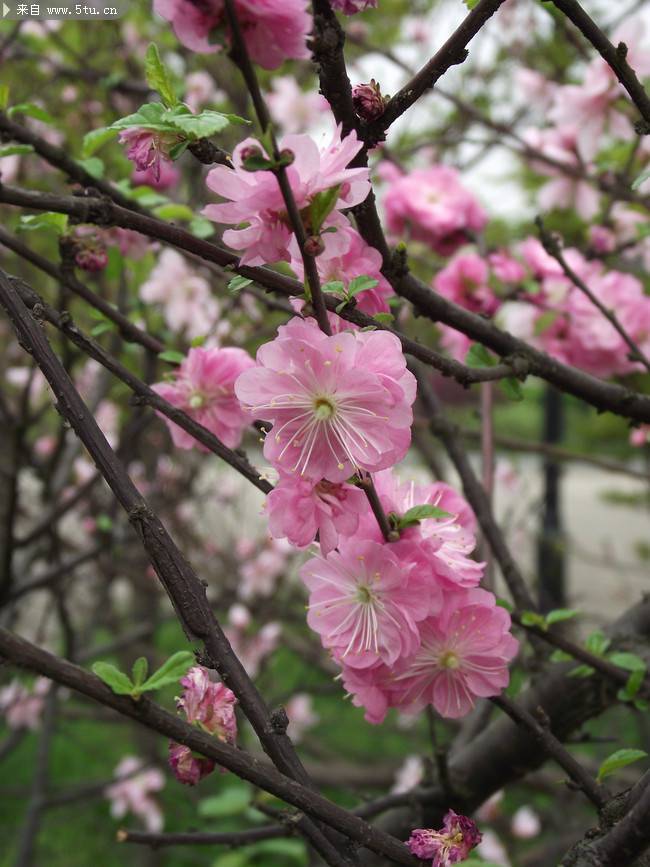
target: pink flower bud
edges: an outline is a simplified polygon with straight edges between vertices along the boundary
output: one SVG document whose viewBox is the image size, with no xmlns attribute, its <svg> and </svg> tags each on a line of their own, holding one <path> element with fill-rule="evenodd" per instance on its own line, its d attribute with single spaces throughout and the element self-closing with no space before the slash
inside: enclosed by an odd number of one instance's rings
<svg viewBox="0 0 650 867">
<path fill-rule="evenodd" d="M 305 252 L 309 255 L 316 257 L 324 252 L 325 246 L 322 238 L 318 235 L 313 235 L 308 237 L 305 243 L 304 248 Z"/>
<path fill-rule="evenodd" d="M 177 780 L 183 784 L 193 786 L 214 770 L 216 763 L 211 759 L 193 754 L 189 747 L 170 741 L 169 748 L 169 764 Z"/>
<path fill-rule="evenodd" d="M 93 273 L 99 272 L 107 266 L 108 260 L 107 251 L 102 247 L 94 246 L 79 249 L 75 255 L 75 263 L 81 269 Z"/>
<path fill-rule="evenodd" d="M 385 99 L 381 93 L 380 86 L 373 78 L 369 83 L 356 85 L 352 90 L 352 100 L 355 110 L 360 117 L 368 121 L 372 121 L 383 115 L 385 108 Z"/>
</svg>

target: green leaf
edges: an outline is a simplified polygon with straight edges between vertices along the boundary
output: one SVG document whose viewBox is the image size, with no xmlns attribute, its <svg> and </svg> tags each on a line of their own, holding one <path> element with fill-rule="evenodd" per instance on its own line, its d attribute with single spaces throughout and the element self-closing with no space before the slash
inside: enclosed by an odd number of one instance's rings
<svg viewBox="0 0 650 867">
<path fill-rule="evenodd" d="M 58 234 L 62 234 L 67 230 L 68 219 L 67 215 L 51 212 L 41 212 L 43 213 L 32 215 L 25 215 L 21 217 L 18 228 L 24 231 L 30 231 L 44 229 L 54 232 Z"/>
<path fill-rule="evenodd" d="M 104 513 L 102 513 L 97 516 L 96 521 L 96 528 L 102 532 L 110 532 L 113 527 L 113 521 L 111 517 Z"/>
<path fill-rule="evenodd" d="M 104 174 L 104 163 L 99 157 L 89 157 L 91 158 L 76 161 L 89 175 L 95 178 L 102 178 Z"/>
<path fill-rule="evenodd" d="M 157 102 L 143 104 L 136 112 L 119 119 L 112 124 L 109 129 L 118 130 L 140 127 L 156 131 L 169 131 L 173 129 L 170 124 L 163 119 L 166 109 L 162 103 Z"/>
<path fill-rule="evenodd" d="M 463 0 L 466 6 L 470 11 L 475 8 L 478 4 L 480 0 Z"/>
<path fill-rule="evenodd" d="M 81 153 L 82 158 L 86 159 L 90 157 L 102 146 L 110 140 L 115 138 L 117 134 L 116 130 L 109 127 L 102 127 L 89 131 L 83 138 Z"/>
<path fill-rule="evenodd" d="M 231 293 L 236 293 L 247 286 L 252 284 L 253 280 L 249 278 L 246 278 L 240 275 L 237 275 L 231 279 L 228 284 L 228 288 Z"/>
<path fill-rule="evenodd" d="M 632 701 L 636 696 L 645 678 L 645 668 L 643 669 L 635 670 L 630 675 L 624 688 L 620 690 L 617 695 L 618 698 L 623 701 Z"/>
<path fill-rule="evenodd" d="M 631 186 L 633 190 L 637 190 L 650 176 L 650 167 L 645 169 L 636 177 Z"/>
<path fill-rule="evenodd" d="M 160 689 L 164 686 L 177 683 L 185 674 L 190 667 L 194 662 L 194 655 L 189 651 L 179 651 L 174 654 L 153 674 L 144 682 L 140 688 L 141 692 Z"/>
<path fill-rule="evenodd" d="M 485 368 L 495 366 L 497 362 L 496 358 L 481 344 L 475 343 L 470 346 L 465 358 L 465 365 L 472 367 Z"/>
<path fill-rule="evenodd" d="M 218 856 L 214 862 L 213 860 L 211 867 L 252 867 L 253 862 L 251 861 L 249 851 L 244 849 L 237 851 L 227 852 Z"/>
<path fill-rule="evenodd" d="M 509 612 L 512 613 L 514 609 L 512 604 L 506 599 L 502 598 L 496 598 L 496 605 L 503 608 Z"/>
<path fill-rule="evenodd" d="M 571 609 L 561 609 L 563 608 L 553 610 L 546 615 L 546 623 L 549 625 L 556 623 L 565 621 L 573 618 L 579 616 L 579 612 Z"/>
<path fill-rule="evenodd" d="M 206 335 L 200 335 L 195 337 L 191 340 L 190 345 L 193 348 L 199 347 L 203 346 L 206 340 Z"/>
<path fill-rule="evenodd" d="M 504 394 L 511 400 L 516 401 L 523 401 L 524 396 L 521 384 L 518 380 L 512 377 L 507 377 L 499 381 L 499 387 Z"/>
<path fill-rule="evenodd" d="M 145 60 L 145 74 L 146 80 L 150 88 L 158 92 L 164 104 L 170 108 L 178 104 L 178 100 L 171 82 L 169 73 L 162 61 L 157 46 L 152 42 L 146 51 Z"/>
<path fill-rule="evenodd" d="M 182 114 L 175 116 L 170 120 L 176 129 L 193 139 L 208 138 L 220 132 L 231 124 L 227 116 L 215 111 L 207 110 L 197 115 L 189 114 Z M 169 112 L 166 117 L 172 114 Z"/>
<path fill-rule="evenodd" d="M 133 663 L 132 670 L 132 679 L 136 687 L 140 687 L 145 682 L 148 671 L 148 660 L 144 657 L 140 657 Z"/>
<path fill-rule="evenodd" d="M 194 212 L 186 205 L 178 203 L 168 203 L 157 207 L 153 211 L 154 215 L 160 219 L 167 220 L 176 220 L 191 221 L 194 217 Z"/>
<path fill-rule="evenodd" d="M 584 665 L 580 665 L 568 672 L 568 676 L 571 677 L 584 678 L 589 677 L 595 673 L 595 670 L 590 666 L 582 664 Z"/>
<path fill-rule="evenodd" d="M 372 318 L 379 323 L 388 325 L 395 321 L 395 317 L 391 313 L 387 312 L 380 312 L 373 315 Z"/>
<path fill-rule="evenodd" d="M 521 621 L 524 626 L 530 626 L 546 630 L 547 628 L 546 618 L 542 615 L 534 611 L 526 610 L 521 613 Z"/>
<path fill-rule="evenodd" d="M 273 864 L 287 864 L 287 859 L 293 862 L 297 862 L 301 865 L 307 865 L 308 858 L 305 845 L 302 841 L 293 839 L 283 839 L 271 840 L 273 839 L 259 842 L 251 846 L 249 850 L 254 855 L 255 863 L 268 864 L 268 858 L 273 858 Z M 268 856 L 264 861 L 260 860 L 260 856 Z"/>
<path fill-rule="evenodd" d="M 646 757 L 647 753 L 643 750 L 626 748 L 617 751 L 610 755 L 601 765 L 598 772 L 597 779 L 600 782 L 608 776 L 609 776 L 619 769 Z"/>
<path fill-rule="evenodd" d="M 189 143 L 186 139 L 175 144 L 169 148 L 169 155 L 172 160 L 175 161 L 179 159 L 188 147 Z"/>
<path fill-rule="evenodd" d="M 7 107 L 9 99 L 9 85 L 5 84 L 0 84 L 0 110 L 5 110 Z"/>
<path fill-rule="evenodd" d="M 355 278 L 349 283 L 347 291 L 349 297 L 353 297 L 361 292 L 374 288 L 379 284 L 379 280 L 370 277 L 366 275 L 362 275 Z"/>
<path fill-rule="evenodd" d="M 105 333 L 109 331 L 113 328 L 113 323 L 109 321 L 103 321 L 98 324 L 92 328 L 90 332 L 91 336 L 95 337 L 100 336 Z"/>
<path fill-rule="evenodd" d="M 44 109 L 33 102 L 28 102 L 15 105 L 7 109 L 7 114 L 10 118 L 17 114 L 19 114 L 37 119 L 47 124 L 52 125 L 56 124 L 56 119 Z"/>
<path fill-rule="evenodd" d="M 311 234 L 318 235 L 326 219 L 334 208 L 339 197 L 341 186 L 337 185 L 321 192 L 317 193 L 313 198 L 309 206 L 309 218 Z"/>
<path fill-rule="evenodd" d="M 608 655 L 608 660 L 622 668 L 632 672 L 638 672 L 636 671 L 646 672 L 646 663 L 642 658 L 634 654 L 626 652 L 615 652 Z"/>
<path fill-rule="evenodd" d="M 28 144 L 8 144 L 0 147 L 0 158 L 16 155 L 25 155 L 34 152 L 33 146 Z"/>
<path fill-rule="evenodd" d="M 573 657 L 569 654 L 563 651 L 558 649 L 552 653 L 550 658 L 552 662 L 561 662 L 570 661 Z"/>
<path fill-rule="evenodd" d="M 92 672 L 110 687 L 113 692 L 119 695 L 130 695 L 134 689 L 134 685 L 128 676 L 113 665 L 109 663 L 99 661 L 92 664 Z"/>
<path fill-rule="evenodd" d="M 264 171 L 272 170 L 277 165 L 274 161 L 266 157 L 261 152 L 258 154 L 250 154 L 242 163 L 244 169 L 249 172 Z"/>
<path fill-rule="evenodd" d="M 185 359 L 185 355 L 177 350 L 166 350 L 158 354 L 158 357 L 160 360 L 178 364 L 182 363 Z"/>
<path fill-rule="evenodd" d="M 601 631 L 595 631 L 588 636 L 585 642 L 585 648 L 590 652 L 597 656 L 603 656 L 608 649 L 611 643 L 611 639 L 607 638 Z"/>
<path fill-rule="evenodd" d="M 422 504 L 411 508 L 398 519 L 398 529 L 404 529 L 417 524 L 422 520 L 433 518 L 448 518 L 453 516 L 451 514 L 435 506 L 428 504 Z"/>
<path fill-rule="evenodd" d="M 202 217 L 195 217 L 189 224 L 189 230 L 195 236 L 203 239 L 208 238 L 214 234 L 214 224 L 209 220 Z"/>
<path fill-rule="evenodd" d="M 534 331 L 535 336 L 539 336 L 542 334 L 555 323 L 560 314 L 556 311 L 549 310 L 542 313 L 535 322 Z"/>
<path fill-rule="evenodd" d="M 218 795 L 204 799 L 199 803 L 198 808 L 199 815 L 205 818 L 214 819 L 220 819 L 240 814 L 248 808 L 251 798 L 251 794 L 249 789 L 241 786 L 230 786 Z"/>
<path fill-rule="evenodd" d="M 343 281 L 330 281 L 322 285 L 321 290 L 326 293 L 334 294 L 340 297 L 345 296 L 345 287 Z"/>
</svg>

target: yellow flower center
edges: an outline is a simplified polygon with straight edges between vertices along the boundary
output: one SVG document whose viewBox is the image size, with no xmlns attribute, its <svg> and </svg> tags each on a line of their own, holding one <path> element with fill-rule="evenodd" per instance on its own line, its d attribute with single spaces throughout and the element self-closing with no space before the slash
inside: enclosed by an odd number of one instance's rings
<svg viewBox="0 0 650 867">
<path fill-rule="evenodd" d="M 452 651 L 446 651 L 441 655 L 439 660 L 439 664 L 442 668 L 451 669 L 453 670 L 459 668 L 460 664 L 460 661 L 457 655 Z"/>
<path fill-rule="evenodd" d="M 329 420 L 335 413 L 335 407 L 332 401 L 326 397 L 319 397 L 314 400 L 314 414 L 317 420 L 322 421 Z"/>
</svg>

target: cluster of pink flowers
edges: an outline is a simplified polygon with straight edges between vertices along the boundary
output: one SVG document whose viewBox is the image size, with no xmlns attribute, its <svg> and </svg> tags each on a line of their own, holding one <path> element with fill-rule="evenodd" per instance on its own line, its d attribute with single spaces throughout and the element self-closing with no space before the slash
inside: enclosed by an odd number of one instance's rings
<svg viewBox="0 0 650 867">
<path fill-rule="evenodd" d="M 401 532 L 400 541 L 385 543 L 368 506 L 353 539 L 339 542 L 338 550 L 307 561 L 300 573 L 310 592 L 308 621 L 342 670 L 342 680 L 355 705 L 365 707 L 367 721 L 379 724 L 391 706 L 413 715 L 430 704 L 444 717 L 461 717 L 470 711 L 476 698 L 498 694 L 508 683 L 508 664 L 515 654 L 519 643 L 510 635 L 510 618 L 491 593 L 477 588 L 484 567 L 469 557 L 475 546 L 475 520 L 466 502 L 452 488 L 442 483 L 421 486 L 400 483 L 389 470 L 375 475 L 375 485 L 386 514 L 401 516 L 416 505 L 434 505 L 448 517 L 428 518 Z"/>
<path fill-rule="evenodd" d="M 188 722 L 226 743 L 234 745 L 237 735 L 237 723 L 235 713 L 236 699 L 232 691 L 219 682 L 213 682 L 207 669 L 194 665 L 180 681 L 184 688 L 181 698 L 177 699 L 177 709 L 183 711 Z M 204 777 L 214 770 L 216 762 L 206 757 L 195 755 L 189 747 L 170 741 L 169 750 L 169 763 L 176 777 L 182 784 L 195 785 Z"/>
<path fill-rule="evenodd" d="M 254 366 L 254 362 L 244 350 L 235 347 L 221 348 L 193 347 L 168 382 L 159 382 L 152 387 L 162 397 L 176 407 L 180 409 L 209 430 L 229 448 L 236 448 L 241 441 L 243 431 L 251 421 L 250 415 L 243 409 L 235 396 L 234 383 L 242 372 Z M 209 450 L 177 425 L 163 415 L 175 446 L 184 449 L 196 448 L 203 451 Z"/>
<path fill-rule="evenodd" d="M 482 257 L 474 253 L 460 254 L 436 275 L 432 285 L 440 294 L 471 311 L 492 317 L 508 331 L 548 352 L 561 361 L 600 376 L 624 375 L 638 369 L 638 362 L 631 360 L 629 347 L 614 327 L 583 292 L 565 275 L 559 263 L 545 251 L 540 242 L 529 237 L 515 249 L 514 254 L 501 251 Z M 608 309 L 614 310 L 623 328 L 645 353 L 650 352 L 650 298 L 645 294 L 642 283 L 633 275 L 608 269 L 599 260 L 588 260 L 576 249 L 566 249 L 563 254 L 570 267 Z M 470 343 L 466 335 L 442 325 L 442 343 L 456 358 L 463 359 Z"/>
<path fill-rule="evenodd" d="M 487 215 L 474 196 L 462 184 L 458 173 L 452 166 L 435 165 L 402 175 L 395 167 L 387 167 L 383 176 L 389 183 L 383 202 L 388 228 L 396 236 L 422 242 L 441 255 L 448 256 L 470 240 L 473 234 L 482 231 L 487 221 Z"/>
<path fill-rule="evenodd" d="M 248 51 L 253 61 L 268 69 L 275 69 L 288 59 L 303 59 L 309 56 L 306 39 L 312 28 L 312 19 L 307 10 L 307 0 L 235 0 L 235 9 Z M 216 31 L 222 31 L 221 40 L 230 43 L 224 0 L 203 0 L 199 3 L 188 0 L 154 0 L 154 11 L 172 24 L 175 34 L 182 44 L 195 52 L 212 53 L 220 50 L 220 45 L 211 41 Z"/>
<path fill-rule="evenodd" d="M 145 769 L 141 760 L 132 756 L 125 756 L 115 768 L 114 775 L 117 781 L 106 788 L 105 794 L 111 803 L 111 814 L 114 818 L 121 819 L 129 813 L 141 818 L 147 831 L 157 833 L 163 829 L 163 816 L 160 806 L 152 794 L 162 790 L 165 784 L 164 774 L 157 768 Z"/>
<path fill-rule="evenodd" d="M 456 814 L 453 810 L 449 810 L 444 818 L 443 828 L 438 832 L 431 829 L 417 829 L 412 832 L 407 844 L 412 854 L 423 860 L 431 860 L 432 867 L 447 867 L 465 860 L 473 849 L 480 843 L 482 836 L 474 822 L 466 816 Z"/>
<path fill-rule="evenodd" d="M 244 251 L 240 264 L 261 265 L 291 259 L 290 244 L 293 234 L 278 180 L 272 170 L 248 171 L 244 164 L 251 153 L 270 159 L 262 144 L 251 137 L 235 147 L 232 160 L 234 167 L 217 166 L 208 174 L 207 182 L 209 189 L 230 201 L 220 204 L 209 204 L 202 212 L 215 222 L 237 226 L 246 223 L 246 228 L 230 229 L 224 233 L 224 241 L 234 249 Z M 321 150 L 309 135 L 285 135 L 279 142 L 280 151 L 292 154 L 293 160 L 287 169 L 287 176 L 299 211 L 306 211 L 317 194 L 337 187 L 340 191 L 332 209 L 323 226 L 331 230 L 322 239 L 333 255 L 345 252 L 346 245 L 338 229 L 350 225 L 340 210 L 362 203 L 370 191 L 368 168 L 346 168 L 362 146 L 354 131 L 342 139 L 340 126 L 334 132 L 330 143 Z"/>
</svg>

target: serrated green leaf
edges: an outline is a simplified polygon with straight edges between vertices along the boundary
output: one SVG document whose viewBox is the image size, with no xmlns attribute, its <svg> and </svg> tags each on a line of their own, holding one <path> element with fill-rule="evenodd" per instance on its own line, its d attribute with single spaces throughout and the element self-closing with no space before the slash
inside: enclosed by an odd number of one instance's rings
<svg viewBox="0 0 650 867">
<path fill-rule="evenodd" d="M 646 168 L 635 178 L 631 186 L 633 190 L 637 190 L 650 176 L 650 168 Z"/>
<path fill-rule="evenodd" d="M 174 128 L 193 139 L 208 138 L 222 131 L 230 125 L 229 118 L 217 111 L 207 110 L 197 115 L 189 114 L 180 114 L 172 117 L 169 112 L 165 116 L 172 124 Z"/>
<path fill-rule="evenodd" d="M 95 178 L 103 178 L 105 168 L 104 163 L 99 157 L 91 157 L 90 158 L 77 161 L 80 166 L 90 175 Z"/>
<path fill-rule="evenodd" d="M 237 275 L 231 279 L 228 284 L 228 288 L 231 293 L 237 293 L 242 289 L 252 284 L 253 280 L 249 278 L 246 278 L 240 275 Z"/>
<path fill-rule="evenodd" d="M 379 323 L 388 325 L 395 321 L 395 317 L 391 313 L 387 312 L 380 312 L 373 315 L 372 318 Z"/>
<path fill-rule="evenodd" d="M 116 694 L 121 695 L 130 695 L 134 689 L 134 685 L 128 675 L 118 669 L 113 665 L 109 663 L 99 661 L 92 664 L 92 671 L 98 677 Z"/>
<path fill-rule="evenodd" d="M 102 127 L 90 131 L 85 135 L 82 143 L 81 156 L 84 159 L 91 157 L 100 147 L 110 140 L 115 138 L 117 134 L 117 130 L 109 127 Z"/>
<path fill-rule="evenodd" d="M 159 94 L 164 104 L 170 108 L 178 104 L 178 100 L 173 87 L 169 73 L 161 59 L 157 46 L 152 42 L 148 48 L 145 55 L 145 74 L 146 80 L 150 88 Z"/>
<path fill-rule="evenodd" d="M 622 668 L 632 672 L 640 671 L 645 673 L 646 669 L 646 664 L 644 660 L 635 654 L 624 652 L 615 652 L 608 655 L 608 660 Z"/>
<path fill-rule="evenodd" d="M 67 230 L 68 219 L 67 215 L 53 212 L 41 212 L 43 213 L 32 215 L 25 215 L 20 217 L 18 229 L 26 231 L 33 231 L 43 229 L 56 232 L 58 234 L 62 234 Z"/>
<path fill-rule="evenodd" d="M 217 819 L 238 815 L 248 808 L 251 798 L 251 794 L 249 789 L 241 786 L 230 786 L 218 795 L 204 799 L 198 805 L 198 814 L 204 818 Z"/>
<path fill-rule="evenodd" d="M 132 680 L 136 687 L 140 687 L 145 682 L 148 671 L 148 660 L 144 657 L 140 657 L 133 662 L 132 671 Z"/>
<path fill-rule="evenodd" d="M 475 343 L 470 346 L 465 358 L 465 365 L 472 367 L 485 368 L 495 366 L 497 362 L 496 358 L 492 355 L 486 347 L 479 343 Z"/>
<path fill-rule="evenodd" d="M 398 519 L 397 525 L 398 529 L 404 529 L 419 523 L 422 520 L 433 518 L 451 518 L 451 514 L 435 506 L 428 504 L 423 504 L 412 507 Z"/>
<path fill-rule="evenodd" d="M 552 625 L 552 624 L 565 621 L 579 616 L 579 612 L 571 609 L 561 609 L 563 608 L 550 611 L 546 616 L 546 621 L 548 625 Z"/>
<path fill-rule="evenodd" d="M 186 205 L 178 203 L 169 203 L 156 207 L 153 212 L 156 217 L 165 220 L 177 220 L 190 221 L 194 219 L 194 212 Z"/>
<path fill-rule="evenodd" d="M 177 683 L 185 674 L 194 662 L 194 655 L 189 651 L 179 651 L 174 654 L 153 674 L 141 685 L 140 690 L 142 692 L 160 689 L 164 686 Z"/>
<path fill-rule="evenodd" d="M 50 125 L 56 124 L 56 119 L 44 109 L 33 102 L 26 102 L 12 106 L 7 110 L 7 114 L 10 118 L 17 114 L 28 116 Z"/>
<path fill-rule="evenodd" d="M 518 380 L 513 377 L 507 377 L 499 381 L 499 387 L 504 394 L 512 401 L 523 401 L 524 396 L 521 384 Z"/>
<path fill-rule="evenodd" d="M 158 358 L 163 361 L 166 361 L 172 363 L 181 364 L 185 359 L 185 355 L 177 350 L 166 350 L 158 354 Z"/>
<path fill-rule="evenodd" d="M 343 281 L 329 281 L 321 286 L 321 290 L 326 293 L 334 294 L 340 296 L 345 295 L 345 287 Z"/>
<path fill-rule="evenodd" d="M 120 130 L 132 128 L 144 128 L 155 131 L 169 131 L 174 129 L 169 122 L 164 120 L 164 116 L 166 112 L 165 106 L 160 102 L 143 104 L 136 112 L 119 119 L 110 125 L 110 128 L 114 130 Z"/>
<path fill-rule="evenodd" d="M 617 750 L 601 763 L 596 779 L 600 782 L 604 779 L 612 774 L 617 770 L 628 765 L 638 761 L 646 757 L 647 753 L 643 750 L 626 748 L 626 749 Z"/>
<path fill-rule="evenodd" d="M 28 144 L 9 144 L 0 147 L 0 158 L 16 155 L 25 155 L 34 152 L 33 146 Z"/>
<path fill-rule="evenodd" d="M 309 218 L 311 234 L 318 235 L 326 219 L 334 208 L 339 197 L 341 186 L 339 185 L 317 193 L 313 198 L 309 206 Z"/>
<path fill-rule="evenodd" d="M 356 277 L 349 283 L 347 291 L 349 297 L 353 297 L 361 292 L 374 288 L 379 284 L 379 280 L 370 277 L 366 275 L 361 275 Z"/>
</svg>

